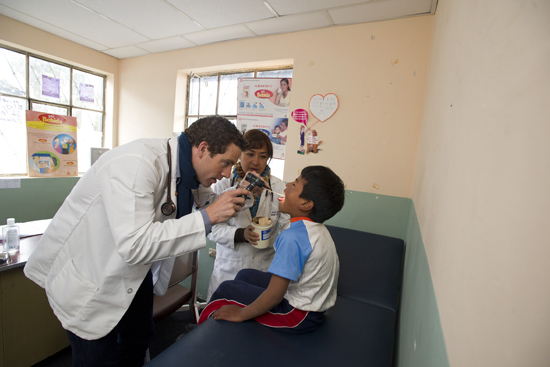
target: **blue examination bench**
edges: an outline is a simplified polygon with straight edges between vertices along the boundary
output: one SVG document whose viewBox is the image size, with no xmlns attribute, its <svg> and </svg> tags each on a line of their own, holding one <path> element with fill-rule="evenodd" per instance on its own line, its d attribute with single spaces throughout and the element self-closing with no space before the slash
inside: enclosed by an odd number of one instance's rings
<svg viewBox="0 0 550 367">
<path fill-rule="evenodd" d="M 284 333 L 261 325 L 253 321 L 234 323 L 210 319 L 184 336 L 148 363 L 147 367 L 208 366 L 270 367 L 319 366 L 392 366 L 395 352 L 398 316 L 403 267 L 404 247 L 403 240 L 339 227 L 327 226 L 335 242 L 340 262 L 340 272 L 338 286 L 338 296 L 335 306 L 326 311 L 324 324 L 316 331 L 306 334 L 296 335 Z"/>
</svg>

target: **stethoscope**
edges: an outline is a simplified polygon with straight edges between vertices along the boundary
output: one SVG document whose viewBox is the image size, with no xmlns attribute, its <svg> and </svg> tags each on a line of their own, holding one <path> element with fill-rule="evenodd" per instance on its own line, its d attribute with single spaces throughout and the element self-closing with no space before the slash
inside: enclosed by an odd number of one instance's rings
<svg viewBox="0 0 550 367">
<path fill-rule="evenodd" d="M 168 156 L 168 165 L 169 169 L 168 178 L 168 182 L 167 201 L 161 205 L 161 211 L 164 215 L 169 216 L 173 214 L 176 210 L 176 207 L 174 203 L 171 198 L 171 179 L 172 181 L 171 172 L 171 150 L 170 145 L 168 140 L 167 144 Z"/>
</svg>

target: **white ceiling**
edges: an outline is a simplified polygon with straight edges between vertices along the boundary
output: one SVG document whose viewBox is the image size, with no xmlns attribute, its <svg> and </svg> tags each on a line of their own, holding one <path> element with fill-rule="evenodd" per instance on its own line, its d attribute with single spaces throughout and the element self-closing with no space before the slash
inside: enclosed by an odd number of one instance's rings
<svg viewBox="0 0 550 367">
<path fill-rule="evenodd" d="M 434 13 L 437 0 L 377 0 L 371 1 L 355 0 L 245 0 L 0 0 L 0 14 L 118 58 L 125 58 L 225 41 L 320 28 L 392 19 Z"/>
</svg>

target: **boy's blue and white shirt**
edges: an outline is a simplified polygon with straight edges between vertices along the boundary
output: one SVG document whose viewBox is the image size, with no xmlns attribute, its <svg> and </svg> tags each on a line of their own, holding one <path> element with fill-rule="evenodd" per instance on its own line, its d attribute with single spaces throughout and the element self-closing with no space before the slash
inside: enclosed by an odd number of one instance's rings
<svg viewBox="0 0 550 367">
<path fill-rule="evenodd" d="M 300 310 L 322 312 L 333 306 L 336 300 L 339 269 L 339 262 L 334 243 L 327 228 L 321 223 L 317 223 L 305 218 L 292 218 L 290 227 L 281 233 L 274 244 L 276 253 L 268 272 L 290 280 L 285 297 L 292 306 Z"/>
</svg>

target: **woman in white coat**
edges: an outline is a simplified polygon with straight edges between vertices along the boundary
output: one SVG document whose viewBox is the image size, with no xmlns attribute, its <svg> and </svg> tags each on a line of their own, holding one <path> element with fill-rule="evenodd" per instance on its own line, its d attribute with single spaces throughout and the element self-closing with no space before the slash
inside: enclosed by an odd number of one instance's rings
<svg viewBox="0 0 550 367">
<path fill-rule="evenodd" d="M 210 279 L 207 300 L 224 280 L 233 280 L 239 270 L 249 268 L 267 271 L 275 253 L 273 245 L 280 231 L 285 229 L 289 226 L 290 218 L 288 214 L 279 213 L 279 200 L 271 191 L 254 188 L 254 205 L 248 209 L 243 209 L 237 217 L 232 218 L 228 221 L 215 225 L 208 237 L 216 243 L 216 257 L 213 272 Z M 234 167 L 230 178 L 224 178 L 211 187 L 218 194 L 238 185 L 249 170 L 259 175 L 276 192 L 283 192 L 285 185 L 279 178 L 271 176 L 268 161 L 273 157 L 273 148 L 268 136 L 259 130 L 249 130 L 244 136 L 248 146 L 247 150 L 243 151 L 239 161 Z M 257 217 L 270 217 L 272 227 L 269 247 L 264 249 L 255 248 L 260 236 L 253 231 L 252 218 Z"/>
</svg>

